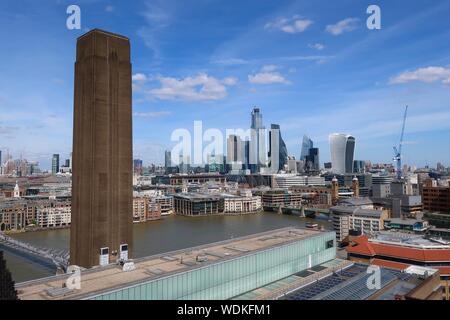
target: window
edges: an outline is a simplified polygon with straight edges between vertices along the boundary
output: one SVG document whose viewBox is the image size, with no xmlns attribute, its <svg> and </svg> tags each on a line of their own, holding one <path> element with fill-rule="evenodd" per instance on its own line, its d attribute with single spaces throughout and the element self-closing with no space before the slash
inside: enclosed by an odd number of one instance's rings
<svg viewBox="0 0 450 320">
<path fill-rule="evenodd" d="M 326 242 L 326 249 L 329 249 L 334 247 L 334 240 L 330 240 Z"/>
</svg>

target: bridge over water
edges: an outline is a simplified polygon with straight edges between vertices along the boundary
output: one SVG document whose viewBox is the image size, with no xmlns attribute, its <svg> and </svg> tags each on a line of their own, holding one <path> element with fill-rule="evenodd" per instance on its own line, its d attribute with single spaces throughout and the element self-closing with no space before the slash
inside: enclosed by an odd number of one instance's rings
<svg viewBox="0 0 450 320">
<path fill-rule="evenodd" d="M 0 248 L 3 247 L 8 250 L 19 255 L 42 265 L 49 268 L 53 266 L 56 271 L 61 271 L 65 272 L 69 264 L 69 251 L 67 250 L 37 247 L 30 244 L 13 238 L 8 236 L 1 232 L 0 233 Z"/>
</svg>

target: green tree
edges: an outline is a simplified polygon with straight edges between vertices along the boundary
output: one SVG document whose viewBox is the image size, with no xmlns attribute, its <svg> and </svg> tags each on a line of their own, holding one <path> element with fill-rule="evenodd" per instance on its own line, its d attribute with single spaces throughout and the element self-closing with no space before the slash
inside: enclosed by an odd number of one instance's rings
<svg viewBox="0 0 450 320">
<path fill-rule="evenodd" d="M 17 293 L 15 289 L 15 284 L 9 271 L 6 266 L 6 262 L 3 256 L 3 251 L 0 251 L 0 300 L 18 300 Z"/>
</svg>

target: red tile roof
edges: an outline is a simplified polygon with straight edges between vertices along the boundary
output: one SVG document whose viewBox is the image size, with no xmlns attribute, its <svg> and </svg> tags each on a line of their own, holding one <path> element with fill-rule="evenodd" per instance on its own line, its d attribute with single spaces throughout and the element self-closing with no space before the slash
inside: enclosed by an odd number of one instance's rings
<svg viewBox="0 0 450 320">
<path fill-rule="evenodd" d="M 450 262 L 450 249 L 431 249 L 411 248 L 403 246 L 398 246 L 390 244 L 373 243 L 368 241 L 368 237 L 364 235 L 365 236 L 360 236 L 353 239 L 353 245 L 349 245 L 346 249 L 350 253 L 360 254 L 370 256 L 380 255 L 416 261 L 429 262 Z"/>
</svg>

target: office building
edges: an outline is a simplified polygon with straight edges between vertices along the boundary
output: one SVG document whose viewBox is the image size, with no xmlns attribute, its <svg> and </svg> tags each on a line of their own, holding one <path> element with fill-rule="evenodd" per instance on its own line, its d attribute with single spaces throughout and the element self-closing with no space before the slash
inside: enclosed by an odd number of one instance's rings
<svg viewBox="0 0 450 320">
<path fill-rule="evenodd" d="M 300 160 L 306 161 L 307 156 L 311 155 L 310 154 L 310 149 L 314 148 L 314 145 L 312 140 L 306 135 L 303 136 L 301 151 Z"/>
<path fill-rule="evenodd" d="M 243 168 L 244 161 L 245 145 L 244 141 L 240 137 L 236 135 L 230 135 L 227 139 L 227 164 L 229 172 L 240 173 Z"/>
<path fill-rule="evenodd" d="M 272 173 L 277 173 L 282 170 L 284 170 L 287 163 L 288 155 L 287 148 L 282 138 L 279 124 L 272 124 L 271 129 L 269 133 L 269 171 Z"/>
<path fill-rule="evenodd" d="M 266 166 L 267 159 L 266 158 L 266 129 L 263 124 L 263 117 L 260 109 L 255 107 L 251 114 L 251 136 L 249 150 L 249 160 L 251 172 L 254 173 L 260 172 L 261 168 Z"/>
<path fill-rule="evenodd" d="M 221 195 L 224 199 L 224 214 L 239 214 L 254 213 L 258 212 L 262 210 L 262 204 L 261 197 L 252 195 L 251 190 L 246 193 L 242 192 L 238 195 L 226 194 Z"/>
<path fill-rule="evenodd" d="M 272 190 L 261 192 L 262 196 L 262 204 L 265 210 L 277 209 L 281 207 L 286 207 L 297 208 L 302 205 L 302 194 L 296 192 L 283 189 L 272 189 Z"/>
<path fill-rule="evenodd" d="M 335 133 L 330 135 L 329 139 L 330 145 L 332 168 L 332 172 L 337 174 L 353 173 L 353 167 L 355 144 L 355 138 L 349 135 L 343 134 L 339 134 Z"/>
<path fill-rule="evenodd" d="M 272 185 L 276 188 L 288 189 L 292 187 L 301 186 L 325 186 L 325 178 L 318 176 L 303 176 L 292 174 L 273 174 L 274 183 Z"/>
<path fill-rule="evenodd" d="M 336 233 L 337 241 L 344 241 L 351 233 L 360 235 L 362 234 L 366 234 L 370 235 L 384 229 L 384 222 L 389 216 L 386 210 L 365 209 L 360 207 L 355 207 L 341 205 L 330 208 L 331 217 L 333 222 L 333 227 Z"/>
<path fill-rule="evenodd" d="M 133 162 L 133 171 L 134 175 L 142 175 L 143 171 L 143 161 L 139 159 L 134 159 Z"/>
<path fill-rule="evenodd" d="M 136 223 L 144 222 L 148 221 L 157 220 L 161 218 L 161 206 L 157 203 L 152 201 L 146 197 L 133 197 L 133 222 Z"/>
<path fill-rule="evenodd" d="M 429 227 L 429 225 L 428 221 L 426 221 L 419 219 L 409 219 L 395 218 L 391 218 L 384 221 L 384 229 L 387 230 L 392 230 L 406 232 L 424 233 Z"/>
<path fill-rule="evenodd" d="M 216 215 L 224 213 L 224 203 L 223 199 L 220 195 L 216 195 L 195 193 L 183 193 L 181 194 L 174 194 L 174 207 L 175 213 L 182 215 L 191 216 Z"/>
<path fill-rule="evenodd" d="M 450 183 L 446 186 L 438 186 L 437 184 L 433 185 L 433 181 L 428 179 L 423 187 L 423 206 L 425 210 L 433 212 L 437 212 L 449 215 L 450 213 Z"/>
<path fill-rule="evenodd" d="M 182 175 L 174 175 L 169 177 L 169 184 L 172 185 L 196 184 L 214 183 L 217 184 L 225 184 L 227 180 L 225 176 L 217 173 L 213 173 L 209 174 L 204 174 Z"/>
<path fill-rule="evenodd" d="M 165 166 L 166 170 L 169 168 L 173 167 L 172 166 L 171 151 L 167 150 L 165 152 Z"/>
<path fill-rule="evenodd" d="M 158 195 L 160 196 L 152 197 L 150 198 L 150 202 L 158 204 L 160 208 L 161 216 L 165 216 L 169 215 L 173 213 L 173 196 L 168 196 Z"/>
<path fill-rule="evenodd" d="M 365 168 L 366 164 L 365 161 L 359 160 L 354 160 L 353 163 L 353 172 L 356 173 L 365 173 Z"/>
<path fill-rule="evenodd" d="M 133 245 L 133 235 L 132 156 L 131 64 L 130 59 L 130 43 L 127 37 L 95 29 L 78 38 L 75 71 L 74 129 L 73 138 L 73 167 L 71 239 L 70 244 L 70 264 L 88 268 L 94 266 L 113 263 L 121 259 L 127 260 L 131 256 Z"/>
<path fill-rule="evenodd" d="M 53 154 L 52 161 L 52 174 L 56 174 L 59 173 L 60 166 L 59 161 L 59 154 Z"/>
<path fill-rule="evenodd" d="M 393 177 L 388 175 L 372 175 L 372 196 L 375 198 L 387 198 L 391 193 L 391 184 L 393 180 Z"/>
<path fill-rule="evenodd" d="M 305 159 L 305 170 L 308 172 L 316 172 L 320 171 L 319 149 L 317 148 L 310 148 L 308 152 L 308 154 Z"/>
<path fill-rule="evenodd" d="M 54 202 L 57 206 L 38 206 L 36 209 L 36 217 L 35 221 L 37 225 L 41 228 L 47 228 L 62 227 L 69 226 L 71 222 L 71 204 L 69 200 L 64 202 Z"/>
</svg>

